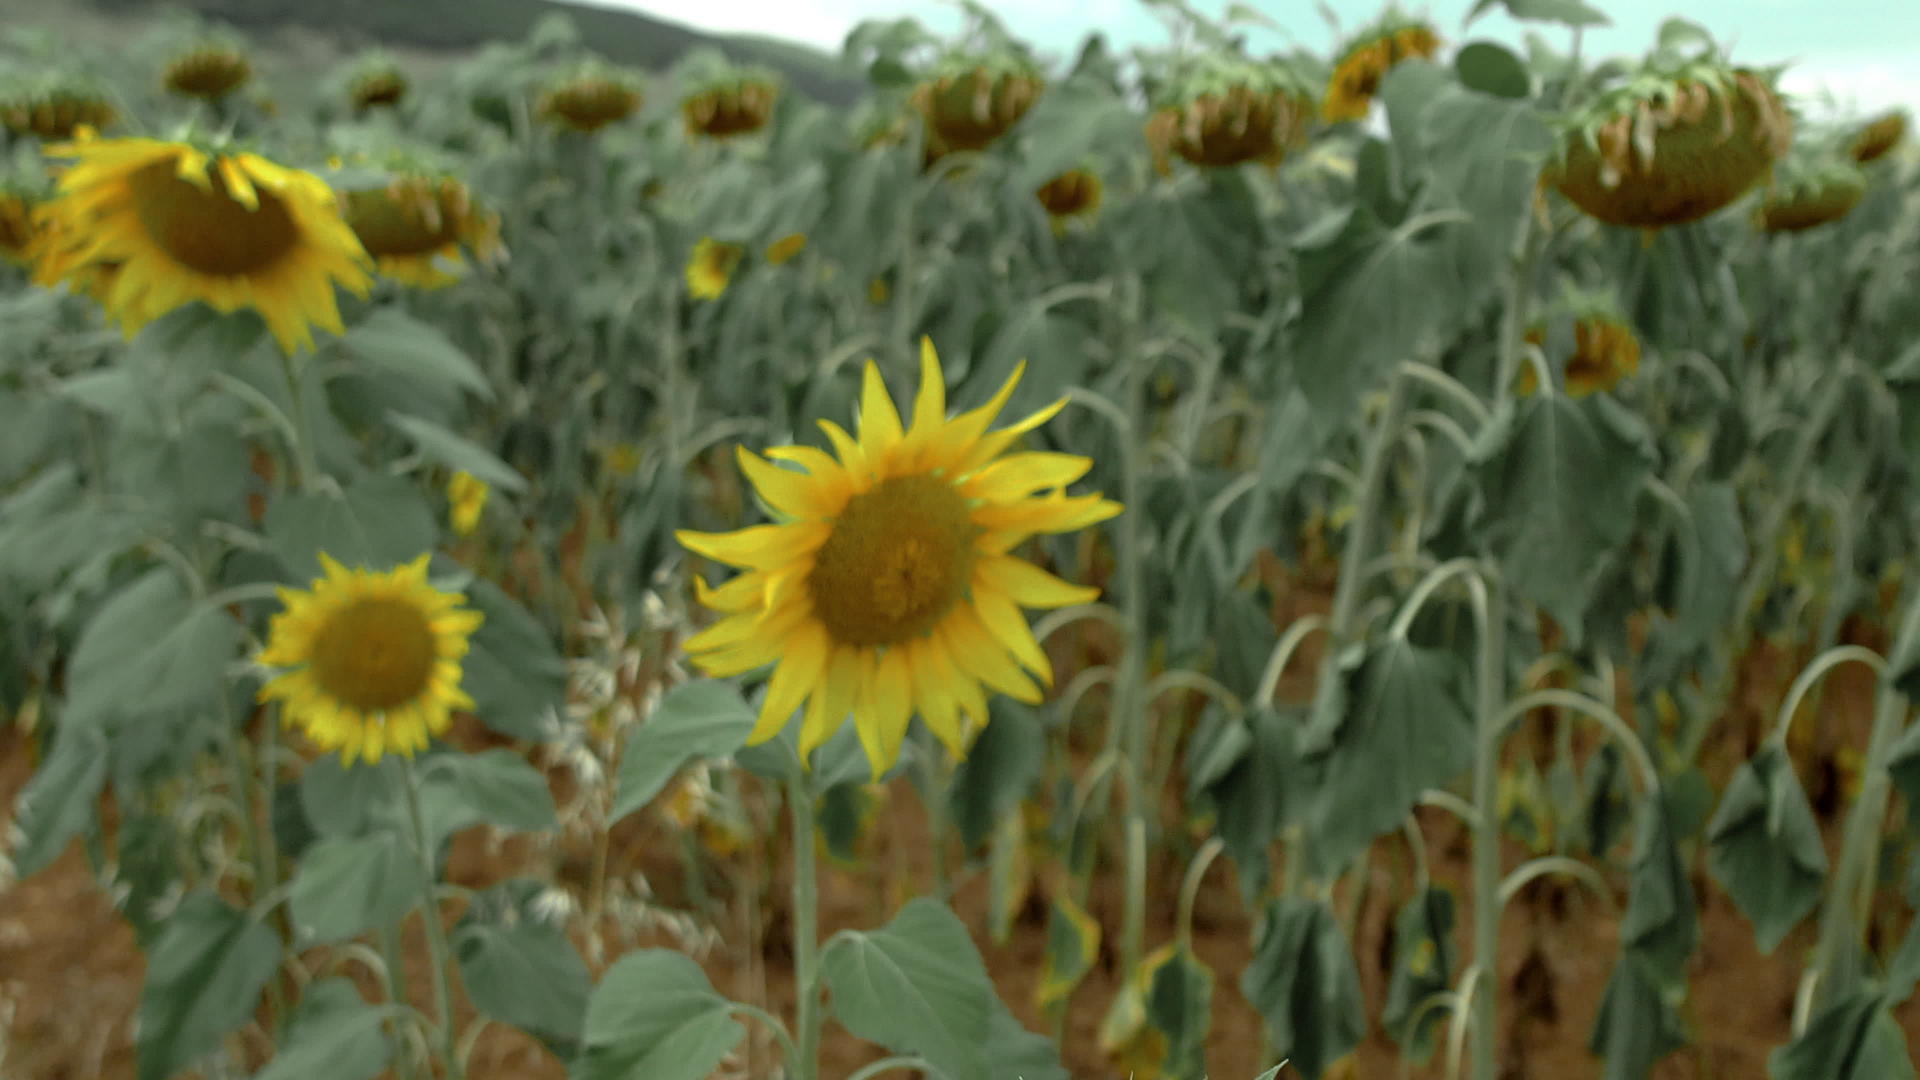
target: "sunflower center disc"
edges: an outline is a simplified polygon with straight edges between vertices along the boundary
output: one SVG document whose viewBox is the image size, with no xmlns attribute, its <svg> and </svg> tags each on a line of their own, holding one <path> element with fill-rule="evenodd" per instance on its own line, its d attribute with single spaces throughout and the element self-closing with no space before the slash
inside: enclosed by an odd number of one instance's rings
<svg viewBox="0 0 1920 1080">
<path fill-rule="evenodd" d="M 973 564 L 972 542 L 977 532 L 965 500 L 946 482 L 930 475 L 893 478 L 850 500 L 819 551 L 808 585 L 816 612 L 836 643 L 858 646 L 891 645 L 928 632 L 962 596 Z"/>
<path fill-rule="evenodd" d="M 320 630 L 314 643 L 310 669 L 326 694 L 362 710 L 388 710 L 418 698 L 426 690 L 435 662 L 435 637 L 426 617 L 418 608 L 402 600 L 377 597 L 360 599 L 334 614 Z"/>
<path fill-rule="evenodd" d="M 263 186 L 255 186 L 259 206 L 252 211 L 229 195 L 218 169 L 208 169 L 209 190 L 176 176 L 176 163 L 170 159 L 146 165 L 128 177 L 135 212 L 151 239 L 174 260 L 195 271 L 212 276 L 239 276 L 267 267 L 298 246 L 300 232 L 283 201 Z"/>
<path fill-rule="evenodd" d="M 432 192 L 408 188 L 397 198 L 387 190 L 353 192 L 346 197 L 347 221 L 371 256 L 415 256 L 429 254 L 457 239 L 455 222 Z"/>
</svg>

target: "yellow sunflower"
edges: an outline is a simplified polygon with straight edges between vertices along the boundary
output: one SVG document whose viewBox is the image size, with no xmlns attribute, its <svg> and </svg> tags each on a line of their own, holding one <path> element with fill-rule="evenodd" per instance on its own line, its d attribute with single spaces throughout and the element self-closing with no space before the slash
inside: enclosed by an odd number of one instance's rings
<svg viewBox="0 0 1920 1080">
<path fill-rule="evenodd" d="M 741 469 L 780 521 L 725 534 L 677 532 L 690 551 L 746 570 L 716 590 L 695 579 L 700 600 L 727 617 L 686 643 L 696 665 L 715 678 L 738 675 L 777 661 L 750 744 L 772 739 L 804 704 L 799 748 L 803 759 L 837 730 L 849 712 L 876 777 L 895 762 L 910 719 L 916 712 L 957 757 L 989 716 L 983 687 L 1037 704 L 1043 692 L 1021 667 L 1049 686 L 1052 668 L 1018 609 L 1089 603 L 1100 591 L 1072 585 L 1008 553 L 1034 534 L 1072 532 L 1116 515 L 1122 507 L 1098 494 L 1067 496 L 1063 490 L 1092 467 L 1087 457 L 1045 451 L 1002 455 L 1018 438 L 1058 413 L 1064 399 L 1004 429 L 987 431 L 1022 375 L 1017 369 L 986 406 L 947 419 L 942 367 L 929 340 L 922 339 L 920 387 L 906 431 L 875 365 L 867 364 L 857 440 L 831 421 L 819 421 L 839 459 L 813 447 L 783 445 L 766 455 L 806 471 L 787 470 L 740 448 Z"/>
<path fill-rule="evenodd" d="M 769 245 L 764 255 L 770 264 L 781 265 L 795 257 L 806 247 L 807 237 L 802 233 L 792 233 Z"/>
<path fill-rule="evenodd" d="M 313 345 L 311 326 L 344 332 L 332 286 L 336 283 L 363 297 L 371 283 L 362 246 L 340 216 L 334 194 L 315 175 L 277 165 L 251 153 L 212 154 L 183 143 L 123 137 L 50 146 L 48 155 L 81 159 L 60 177 L 59 196 L 36 211 L 41 224 L 60 236 L 41 256 L 42 281 L 84 281 L 93 267 L 115 264 L 119 269 L 102 304 L 129 336 L 165 313 L 199 300 L 224 313 L 247 307 L 257 310 L 285 351 Z"/>
<path fill-rule="evenodd" d="M 454 473 L 447 486 L 452 528 L 457 535 L 464 536 L 470 535 L 476 528 L 489 497 L 490 489 L 486 482 L 463 470 Z"/>
<path fill-rule="evenodd" d="M 384 187 L 343 192 L 341 199 L 344 218 L 367 253 L 375 259 L 381 276 L 418 288 L 437 288 L 454 283 L 466 266 L 463 248 L 484 262 L 500 256 L 499 216 L 476 205 L 467 187 L 457 179 L 413 174 L 398 177 Z"/>
<path fill-rule="evenodd" d="M 1322 117 L 1329 123 L 1365 120 L 1386 73 L 1403 60 L 1432 57 L 1440 45 L 1440 39 L 1431 27 L 1418 23 L 1396 25 L 1388 23 L 1361 37 L 1349 46 L 1337 64 L 1329 82 L 1322 105 Z"/>
<path fill-rule="evenodd" d="M 703 237 L 696 244 L 685 270 L 685 276 L 691 295 L 696 299 L 716 299 L 724 293 L 744 253 L 744 249 L 741 245 L 716 241 L 709 237 Z"/>
<path fill-rule="evenodd" d="M 483 615 L 457 606 L 464 597 L 435 590 L 426 579 L 429 554 L 387 572 L 349 570 L 326 554 L 319 556 L 326 575 L 313 581 L 310 591 L 278 590 L 285 610 L 272 618 L 267 646 L 257 657 L 266 666 L 293 668 L 260 688 L 259 701 L 281 700 L 286 724 L 299 727 L 325 751 L 339 750 L 348 766 L 360 757 L 375 763 L 388 751 L 410 756 L 449 727 L 453 708 L 473 708 L 473 700 L 460 688 L 461 662 Z"/>
<path fill-rule="evenodd" d="M 23 264 L 28 262 L 38 234 L 33 222 L 33 203 L 26 195 L 0 190 L 0 259 Z"/>
</svg>

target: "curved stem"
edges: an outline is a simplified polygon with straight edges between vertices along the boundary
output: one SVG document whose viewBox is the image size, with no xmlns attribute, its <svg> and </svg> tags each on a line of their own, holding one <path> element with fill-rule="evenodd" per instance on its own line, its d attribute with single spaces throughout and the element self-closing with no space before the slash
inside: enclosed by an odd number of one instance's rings
<svg viewBox="0 0 1920 1080">
<path fill-rule="evenodd" d="M 1309 614 L 1292 621 L 1271 652 L 1252 702 L 1257 706 L 1264 706 L 1270 703 L 1291 656 L 1309 633 L 1327 626 L 1327 619 L 1321 615 Z"/>
<path fill-rule="evenodd" d="M 1851 661 L 1866 665 L 1882 678 L 1888 675 L 1888 666 L 1880 655 L 1861 646 L 1843 645 L 1827 649 L 1804 668 L 1794 682 L 1777 713 L 1773 731 L 1769 738 L 1785 746 L 1793 719 L 1802 702 L 1822 676 L 1841 664 Z"/>
<path fill-rule="evenodd" d="M 1487 584 L 1479 572 L 1479 562 L 1473 558 L 1460 557 L 1443 563 L 1431 570 L 1408 597 L 1389 629 L 1389 636 L 1396 640 L 1405 640 L 1412 623 L 1433 593 L 1450 579 L 1457 576 L 1465 579 L 1471 592 L 1473 605 L 1483 633 L 1487 632 Z"/>
<path fill-rule="evenodd" d="M 1499 904 L 1505 907 L 1519 891 L 1535 879 L 1552 874 L 1563 874 L 1577 880 L 1591 891 L 1612 902 L 1605 880 L 1587 864 L 1565 856 L 1551 855 L 1532 859 L 1509 874 L 1499 887 Z"/>
<path fill-rule="evenodd" d="M 1439 789 L 1426 789 L 1420 793 L 1417 804 L 1445 810 L 1452 814 L 1470 829 L 1477 831 L 1480 827 L 1481 815 L 1471 803 L 1452 793 Z"/>
<path fill-rule="evenodd" d="M 1455 378 L 1437 367 L 1416 361 L 1403 361 L 1400 366 L 1401 373 L 1428 385 L 1462 406 L 1479 426 L 1484 426 L 1492 416 L 1483 402 Z"/>
<path fill-rule="evenodd" d="M 1590 696 L 1563 690 L 1548 689 L 1531 692 L 1512 701 L 1501 716 L 1496 734 L 1501 735 L 1528 712 L 1542 707 L 1558 707 L 1582 713 L 1600 723 L 1628 754 L 1641 778 L 1644 792 L 1653 792 L 1661 789 L 1659 775 L 1651 757 L 1638 736 L 1614 711 Z"/>
<path fill-rule="evenodd" d="M 1181 947 L 1188 951 L 1192 950 L 1192 915 L 1199 888 L 1209 867 L 1224 848 L 1224 840 L 1217 835 L 1209 838 L 1192 860 L 1183 879 L 1178 898 L 1176 925 Z"/>
<path fill-rule="evenodd" d="M 786 1062 L 795 1063 L 801 1060 L 801 1056 L 792 1038 L 783 1023 L 772 1014 L 756 1006 L 740 1002 L 731 1002 L 729 1012 L 753 1018 L 765 1026 L 772 1034 L 781 1047 Z"/>
<path fill-rule="evenodd" d="M 1500 869 L 1500 819 L 1497 795 L 1502 723 L 1497 711 L 1507 692 L 1505 668 L 1505 592 L 1497 575 L 1468 578 L 1480 586 L 1472 592 L 1477 623 L 1476 705 L 1473 802 L 1479 818 L 1472 848 L 1475 968 L 1483 975 L 1469 1006 L 1463 1005 L 1462 1015 L 1473 1025 L 1473 1066 L 1475 1080 L 1494 1080 L 1500 904 L 1496 901 Z M 1444 565 L 1428 576 L 1427 583 L 1443 580 Z"/>
<path fill-rule="evenodd" d="M 897 1055 L 877 1061 L 850 1074 L 847 1080 L 869 1080 L 889 1071 L 911 1069 L 925 1071 L 928 1063 L 918 1055 Z"/>
<path fill-rule="evenodd" d="M 1424 837 L 1416 816 L 1409 811 L 1402 823 L 1403 832 L 1415 865 L 1415 892 L 1423 892 L 1430 886 L 1430 872 Z"/>
<path fill-rule="evenodd" d="M 1244 713 L 1245 709 L 1239 697 L 1218 681 L 1201 673 L 1182 669 L 1175 669 L 1161 674 L 1147 684 L 1145 698 L 1150 703 L 1171 690 L 1184 689 L 1200 693 L 1221 704 L 1237 717 Z"/>
<path fill-rule="evenodd" d="M 1107 604 L 1096 602 L 1052 611 L 1034 623 L 1033 632 L 1036 642 L 1043 644 L 1053 634 L 1066 626 L 1083 619 L 1095 619 L 1124 632 L 1125 620 L 1119 610 Z"/>
<path fill-rule="evenodd" d="M 449 1077 L 462 1080 L 464 1072 L 456 1043 L 457 1034 L 452 1023 L 453 1004 L 448 973 L 451 956 L 433 887 L 437 876 L 434 856 L 425 828 L 417 774 L 411 756 L 402 756 L 402 772 L 409 823 L 417 857 L 423 895 L 421 911 L 429 952 L 429 965 L 435 994 L 436 1018 Z"/>
</svg>

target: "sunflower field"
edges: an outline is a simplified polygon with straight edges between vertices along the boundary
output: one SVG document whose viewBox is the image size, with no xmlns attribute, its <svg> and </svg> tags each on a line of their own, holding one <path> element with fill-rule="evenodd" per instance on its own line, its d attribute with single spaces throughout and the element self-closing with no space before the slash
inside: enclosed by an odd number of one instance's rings
<svg viewBox="0 0 1920 1080">
<path fill-rule="evenodd" d="M 1904 116 L 1819 113 L 1780 90 L 1782 72 L 1676 17 L 1638 57 L 1591 57 L 1580 45 L 1605 15 L 1581 0 L 1482 0 L 1459 28 L 1388 9 L 1329 54 L 1248 52 L 1263 15 L 1157 0 L 1165 44 L 1120 54 L 1095 33 L 1067 64 L 1047 63 L 971 0 L 954 37 L 902 18 L 859 25 L 843 52 L 871 85 L 851 110 L 808 101 L 773 72 L 706 50 L 657 75 L 606 62 L 564 21 L 428 70 L 374 51 L 321 80 L 289 86 L 241 36 L 194 21 L 121 53 L 14 35 L 0 59 L 0 1076 L 25 1078 L 755 1080 L 1202 1078 L 1914 1078 L 1920 1040 L 1920 725 L 1920 166 Z M 1496 5 L 1531 27 L 1524 53 L 1473 34 Z"/>
</svg>

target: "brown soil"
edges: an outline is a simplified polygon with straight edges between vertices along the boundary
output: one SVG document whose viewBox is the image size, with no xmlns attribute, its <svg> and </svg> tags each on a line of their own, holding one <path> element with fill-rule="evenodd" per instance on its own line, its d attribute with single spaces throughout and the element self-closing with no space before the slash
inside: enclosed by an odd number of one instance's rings
<svg viewBox="0 0 1920 1080">
<path fill-rule="evenodd" d="M 21 1080 L 118 1080 L 133 1076 L 132 1030 L 144 965 L 131 931 L 96 884 L 78 843 L 50 868 L 0 894 L 0 1075 Z M 1586 1040 L 1617 951 L 1617 909 L 1626 899 L 1616 851 L 1612 908 L 1570 886 L 1538 881 L 1510 906 L 1501 925 L 1502 1077 L 1599 1075 Z M 1702 941 L 1692 960 L 1688 1016 L 1694 1043 L 1656 1066 L 1656 1080 L 1762 1077 L 1767 1053 L 1786 1041 L 1795 986 L 1814 936 L 1805 924 L 1768 957 L 1758 954 L 1749 925 L 1703 871 L 1696 852 L 1693 884 L 1701 902 Z M 701 959 L 721 992 L 790 1016 L 792 1004 L 784 820 L 771 793 L 749 789 L 746 800 L 758 835 L 730 858 L 703 858 L 720 944 Z M 910 785 L 895 783 L 866 837 L 857 869 L 828 864 L 822 877 L 822 932 L 877 926 L 907 897 L 931 890 L 932 873 L 926 823 Z M 1210 869 L 1195 912 L 1195 949 L 1216 975 L 1208 1065 L 1214 1077 L 1243 1080 L 1270 1066 L 1260 1021 L 1237 987 L 1250 955 L 1250 921 L 1227 859 Z M 1832 675 L 1819 716 L 1794 743 L 1809 793 L 1825 814 L 1831 853 L 1846 803 L 1835 750 L 1865 745 L 1872 680 L 1855 667 Z M 974 934 L 1003 997 L 1029 1028 L 1048 1030 L 1031 1000 L 1044 949 L 1045 903 L 1029 901 L 1003 945 L 988 939 L 986 876 L 962 876 L 951 903 Z M 1789 681 L 1807 657 L 1762 644 L 1747 657 L 1734 707 L 1718 725 L 1703 761 L 1717 788 L 1752 751 Z M 1368 886 L 1355 917 L 1355 948 L 1370 1014 L 1377 1015 L 1386 993 L 1385 941 L 1408 874 L 1405 844 L 1385 839 L 1372 850 Z M 543 851 L 523 837 L 498 845 L 472 829 L 457 842 L 448 877 L 477 888 L 526 873 L 578 888 L 588 876 L 588 850 Z M 624 821 L 611 838 L 611 877 L 643 874 L 661 907 L 692 907 L 690 882 L 671 826 L 652 810 Z M 1120 981 L 1110 944 L 1072 999 L 1066 1021 L 1065 1061 L 1075 1078 L 1108 1078 L 1095 1033 Z M 494 1024 L 477 1041 L 468 1075 L 477 1080 L 563 1080 L 565 1067 L 527 1036 Z M 1435 881 L 1455 891 L 1463 914 L 1470 907 L 1469 839 L 1453 818 L 1423 809 L 1420 818 Z M 1163 844 L 1150 874 L 1148 947 L 1170 940 L 1180 873 Z M 822 1076 L 837 1080 L 884 1054 L 828 1024 Z M 9 807 L 32 771 L 22 737 L 10 726 L 0 730 L 0 805 Z M 1397 1076 L 1396 1048 L 1376 1026 L 1339 1076 Z M 771 1077 L 778 1057 L 765 1033 L 756 1031 L 730 1064 L 730 1077 Z M 1104 928 L 1120 925 L 1119 878 L 1103 860 L 1088 907 Z M 406 929 L 415 1003 L 428 1008 L 426 957 L 417 916 Z M 1324 590 L 1281 589 L 1275 613 L 1280 622 L 1325 605 Z M 608 953 L 595 975 L 628 947 L 676 945 L 659 931 L 622 941 L 608 919 Z M 1890 948 L 1905 911 L 1888 888 L 1882 892 L 1881 948 Z M 1280 694 L 1303 696 L 1315 657 L 1302 652 Z M 1911 1002 L 1897 1012 L 1912 1047 L 1920 1047 L 1920 1008 Z M 1853 624 L 1848 638 L 1879 649 L 1886 645 L 1874 628 Z M 1510 740 L 1510 761 L 1549 743 L 1530 735 Z M 499 742 L 470 726 L 455 740 L 469 746 Z M 254 1066 L 268 1053 L 258 1035 L 241 1044 Z M 1511 867 L 1529 854 L 1512 841 L 1504 857 Z M 1343 917 L 1355 900 L 1350 890 L 1335 896 Z M 1413 1070 L 1415 1078 L 1444 1075 L 1436 1065 Z M 1165 822 L 1177 828 L 1177 806 L 1170 801 Z M 1100 644 L 1082 643 L 1082 664 Z"/>
</svg>

